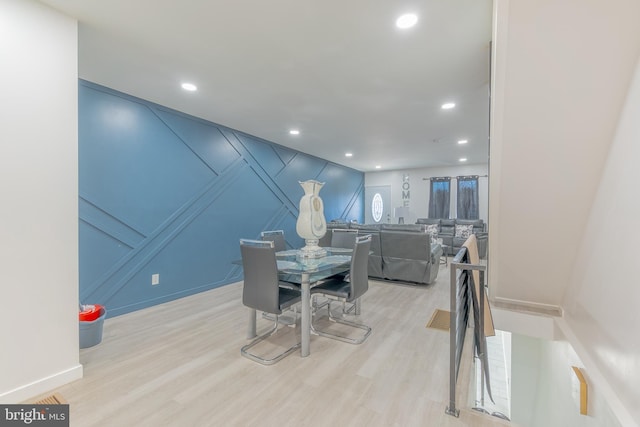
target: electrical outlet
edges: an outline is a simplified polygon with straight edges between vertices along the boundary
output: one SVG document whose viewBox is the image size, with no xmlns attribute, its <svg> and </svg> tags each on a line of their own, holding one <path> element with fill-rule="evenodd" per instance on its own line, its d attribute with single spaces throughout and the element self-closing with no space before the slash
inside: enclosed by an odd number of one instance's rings
<svg viewBox="0 0 640 427">
<path fill-rule="evenodd" d="M 159 274 L 152 274 L 151 283 L 153 285 L 158 285 L 160 281 L 160 279 Z"/>
</svg>

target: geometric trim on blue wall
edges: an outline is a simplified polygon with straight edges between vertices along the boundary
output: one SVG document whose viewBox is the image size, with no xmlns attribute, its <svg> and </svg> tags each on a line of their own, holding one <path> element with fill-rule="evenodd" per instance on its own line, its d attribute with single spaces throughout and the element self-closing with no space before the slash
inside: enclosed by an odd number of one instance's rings
<svg viewBox="0 0 640 427">
<path fill-rule="evenodd" d="M 288 247 L 299 247 L 304 243 L 295 232 L 298 204 L 303 192 L 298 182 L 313 178 L 326 183 L 321 192 L 327 220 L 338 218 L 363 220 L 364 174 L 307 154 L 95 84 L 79 80 L 79 174 L 80 302 L 106 305 L 110 317 L 242 280 L 242 270 L 231 262 L 240 257 L 239 238 L 258 238 L 261 230 L 284 229 Z M 160 285 L 151 286 L 151 274 L 160 274 Z"/>
</svg>

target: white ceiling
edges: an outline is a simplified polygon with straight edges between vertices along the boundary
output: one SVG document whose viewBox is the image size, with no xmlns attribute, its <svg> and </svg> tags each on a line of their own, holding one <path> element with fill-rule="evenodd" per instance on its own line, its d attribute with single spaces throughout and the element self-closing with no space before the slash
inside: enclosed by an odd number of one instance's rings
<svg viewBox="0 0 640 427">
<path fill-rule="evenodd" d="M 462 156 L 470 163 L 486 163 L 488 158 L 489 64 L 492 0 L 425 0 L 419 1 L 353 0 L 346 1 L 260 0 L 40 0 L 79 20 L 79 77 L 362 171 L 373 171 L 376 164 L 384 170 L 456 165 Z M 419 15 L 418 26 L 408 30 L 395 29 L 395 18 L 408 10 Z M 179 87 L 184 80 L 198 85 L 198 91 L 190 94 Z M 448 101 L 457 103 L 454 110 L 441 110 L 441 104 Z M 289 128 L 300 129 L 300 136 L 290 136 Z M 456 144 L 459 139 L 468 139 L 466 146 Z M 353 151 L 353 157 L 345 158 L 346 151 Z"/>
</svg>

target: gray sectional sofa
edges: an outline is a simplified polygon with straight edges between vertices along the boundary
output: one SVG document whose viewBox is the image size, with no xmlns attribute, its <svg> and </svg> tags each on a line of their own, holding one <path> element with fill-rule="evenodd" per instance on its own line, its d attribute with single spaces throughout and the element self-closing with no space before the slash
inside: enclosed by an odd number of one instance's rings
<svg viewBox="0 0 640 427">
<path fill-rule="evenodd" d="M 484 259 L 486 257 L 488 238 L 488 234 L 486 231 L 485 224 L 482 219 L 474 220 L 452 219 L 442 219 L 418 218 L 416 224 L 424 226 L 435 225 L 437 229 L 437 238 L 442 238 L 442 243 L 445 247 L 445 255 L 453 256 L 459 251 L 462 245 L 469 236 L 459 232 L 463 231 L 460 226 L 471 226 L 470 232 L 476 235 L 478 246 L 479 257 Z"/>
<path fill-rule="evenodd" d="M 376 224 L 372 225 L 342 222 L 329 222 L 327 226 L 327 233 L 320 242 L 320 246 L 330 246 L 331 236 L 333 228 L 346 228 L 357 229 L 359 234 L 368 234 L 372 236 L 371 253 L 369 257 L 369 277 L 420 284 L 431 284 L 436 280 L 442 254 L 441 245 L 431 245 L 431 236 L 425 232 L 425 226 L 413 224 Z"/>
</svg>

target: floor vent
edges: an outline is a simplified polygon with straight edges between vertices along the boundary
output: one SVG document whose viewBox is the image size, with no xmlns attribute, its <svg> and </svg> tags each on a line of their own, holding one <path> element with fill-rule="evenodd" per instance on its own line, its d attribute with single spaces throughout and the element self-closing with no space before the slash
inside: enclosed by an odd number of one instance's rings
<svg viewBox="0 0 640 427">
<path fill-rule="evenodd" d="M 436 309 L 433 314 L 426 327 L 440 330 L 449 331 L 450 321 L 450 312 L 445 310 Z"/>
<path fill-rule="evenodd" d="M 42 398 L 34 402 L 33 403 L 33 404 L 40 405 L 51 405 L 64 404 L 68 404 L 68 403 L 59 393 L 55 393 L 55 394 Z"/>
</svg>

